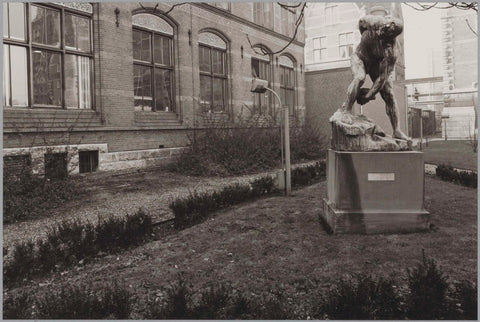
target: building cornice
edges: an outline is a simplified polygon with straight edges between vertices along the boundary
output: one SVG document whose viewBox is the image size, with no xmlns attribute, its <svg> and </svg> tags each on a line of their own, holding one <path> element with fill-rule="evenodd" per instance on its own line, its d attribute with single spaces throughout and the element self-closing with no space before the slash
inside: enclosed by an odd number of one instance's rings
<svg viewBox="0 0 480 322">
<path fill-rule="evenodd" d="M 291 40 L 291 38 L 267 28 L 254 23 L 250 21 L 235 15 L 230 12 L 223 9 L 212 6 L 208 4 L 202 3 L 191 3 L 191 5 L 201 8 L 219 15 L 226 17 L 235 21 L 246 25 L 250 27 L 269 34 L 283 40 L 287 42 Z M 305 43 L 294 39 L 291 43 L 303 47 L 305 46 Z"/>
</svg>

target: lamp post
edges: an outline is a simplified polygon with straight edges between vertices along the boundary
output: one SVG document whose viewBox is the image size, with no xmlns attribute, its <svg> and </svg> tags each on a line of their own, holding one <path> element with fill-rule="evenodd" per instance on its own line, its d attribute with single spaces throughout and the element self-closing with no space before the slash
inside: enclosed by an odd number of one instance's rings
<svg viewBox="0 0 480 322">
<path fill-rule="evenodd" d="M 284 139 L 285 161 L 285 167 L 284 171 L 285 175 L 285 195 L 288 196 L 291 192 L 291 174 L 290 151 L 289 128 L 289 112 L 288 107 L 283 107 L 284 115 Z M 281 107 L 282 107 L 280 98 L 276 92 L 268 87 L 268 81 L 256 78 L 253 78 L 252 83 L 251 92 L 258 93 L 264 93 L 267 91 L 272 92 L 278 100 Z"/>
</svg>

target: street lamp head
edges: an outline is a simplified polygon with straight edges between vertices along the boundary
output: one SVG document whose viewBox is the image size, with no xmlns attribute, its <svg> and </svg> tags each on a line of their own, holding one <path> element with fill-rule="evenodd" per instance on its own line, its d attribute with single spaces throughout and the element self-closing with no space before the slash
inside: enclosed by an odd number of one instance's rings
<svg viewBox="0 0 480 322">
<path fill-rule="evenodd" d="M 265 93 L 267 90 L 268 85 L 268 81 L 266 80 L 261 79 L 257 78 L 253 78 L 252 83 L 251 90 L 249 91 L 256 93 Z"/>
</svg>

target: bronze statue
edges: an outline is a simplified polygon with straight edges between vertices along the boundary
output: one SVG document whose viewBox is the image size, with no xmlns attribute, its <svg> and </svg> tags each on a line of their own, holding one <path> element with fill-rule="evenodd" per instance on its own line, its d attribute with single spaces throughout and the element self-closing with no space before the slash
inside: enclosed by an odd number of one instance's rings
<svg viewBox="0 0 480 322">
<path fill-rule="evenodd" d="M 403 30 L 403 24 L 401 20 L 396 18 L 368 15 L 360 19 L 359 24 L 359 28 L 361 35 L 361 40 L 354 53 L 351 57 L 351 67 L 354 78 L 348 89 L 347 96 L 347 101 L 344 107 L 344 114 L 341 121 L 347 124 L 354 123 L 352 112 L 352 108 L 355 101 L 361 105 L 365 104 L 371 100 L 375 99 L 375 95 L 379 92 L 386 105 L 386 112 L 390 120 L 393 130 L 393 137 L 399 139 L 410 140 L 399 128 L 398 109 L 393 90 L 393 86 L 390 76 L 393 70 L 397 58 L 396 49 L 396 38 Z M 367 73 L 372 80 L 373 84 L 370 89 L 361 87 L 364 83 Z M 377 129 L 376 134 L 382 136 L 386 135 Z"/>
</svg>

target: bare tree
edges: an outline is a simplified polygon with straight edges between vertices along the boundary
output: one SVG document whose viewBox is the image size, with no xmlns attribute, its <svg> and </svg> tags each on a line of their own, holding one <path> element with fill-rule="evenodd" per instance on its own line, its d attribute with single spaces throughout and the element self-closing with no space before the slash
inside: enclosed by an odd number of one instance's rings
<svg viewBox="0 0 480 322">
<path fill-rule="evenodd" d="M 253 46 L 247 34 L 246 36 L 252 50 L 256 53 L 262 55 L 278 54 L 284 51 L 295 39 L 297 35 L 299 27 L 303 21 L 304 13 L 307 3 L 305 2 L 300 2 L 296 4 L 288 4 L 277 2 L 276 4 L 282 8 L 293 14 L 297 15 L 297 10 L 299 10 L 298 16 L 295 22 L 295 28 L 293 34 L 287 44 L 281 49 L 275 52 L 271 53 L 266 52 L 263 48 L 257 48 Z M 158 12 L 159 3 L 155 4 L 154 8 L 150 7 L 146 7 L 141 3 L 138 4 L 146 11 L 149 12 L 154 13 Z M 173 11 L 177 7 L 187 4 L 191 4 L 188 2 L 183 2 L 174 4 L 166 11 L 161 13 L 167 14 Z"/>
</svg>

